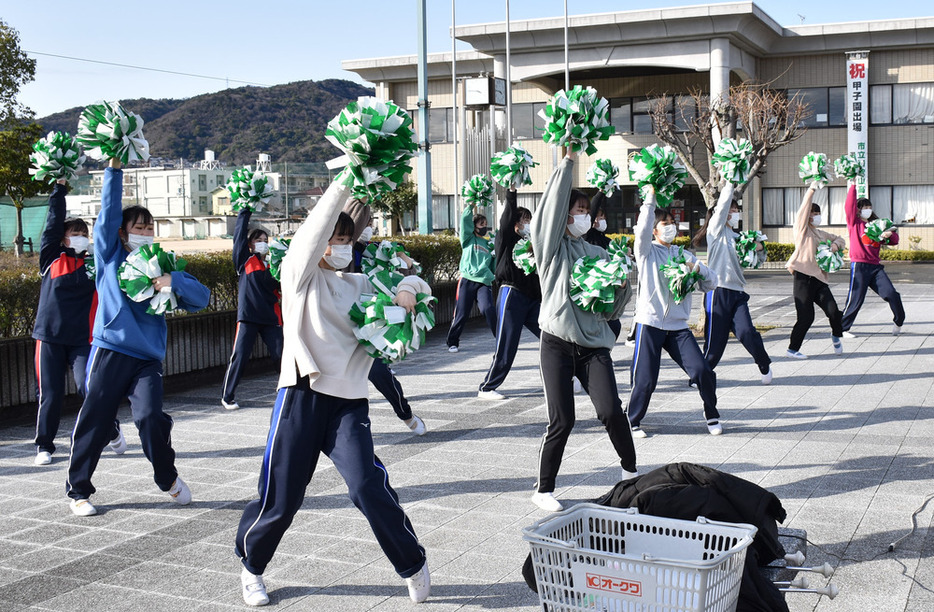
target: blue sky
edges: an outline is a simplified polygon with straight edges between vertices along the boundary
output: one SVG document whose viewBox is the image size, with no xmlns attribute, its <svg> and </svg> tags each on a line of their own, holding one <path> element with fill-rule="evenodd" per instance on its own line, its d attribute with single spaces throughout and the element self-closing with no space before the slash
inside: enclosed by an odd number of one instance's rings
<svg viewBox="0 0 934 612">
<path fill-rule="evenodd" d="M 416 53 L 416 0 L 284 1 L 280 0 L 208 2 L 167 0 L 159 2 L 130 1 L 113 5 L 43 0 L 39 9 L 36 2 L 2 0 L 0 18 L 20 32 L 21 46 L 38 60 L 35 81 L 22 89 L 19 99 L 41 116 L 101 99 L 160 98 L 184 98 L 241 85 L 238 81 L 269 85 L 312 79 L 340 78 L 359 80 L 355 74 L 341 70 L 341 60 L 412 54 Z M 895 4 L 862 0 L 818 3 L 800 0 L 769 0 L 756 3 L 781 25 L 805 24 L 934 16 L 929 0 L 904 0 Z M 428 50 L 432 52 L 450 50 L 451 0 L 428 0 Z M 697 3 L 657 0 L 630 2 L 604 0 L 567 0 L 570 15 L 689 5 Z M 506 0 L 459 0 L 455 11 L 458 25 L 504 21 Z M 510 0 L 510 15 L 513 20 L 563 16 L 564 0 Z M 208 79 L 64 59 L 37 53 L 103 61 L 213 77 Z M 94 8 L 111 7 L 95 15 Z"/>
</svg>

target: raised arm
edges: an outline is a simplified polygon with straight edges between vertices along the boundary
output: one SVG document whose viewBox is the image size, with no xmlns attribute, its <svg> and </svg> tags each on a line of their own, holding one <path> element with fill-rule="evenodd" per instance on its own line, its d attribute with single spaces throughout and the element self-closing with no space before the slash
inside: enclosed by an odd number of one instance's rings
<svg viewBox="0 0 934 612">
<path fill-rule="evenodd" d="M 46 225 L 41 237 L 39 262 L 40 272 L 44 274 L 47 269 L 61 254 L 61 243 L 64 237 L 64 223 L 66 208 L 66 197 L 67 189 L 64 182 L 56 182 L 49 198 L 49 207 L 46 221 Z"/>
<path fill-rule="evenodd" d="M 288 289 L 294 290 L 307 282 L 318 267 L 319 263 L 325 252 L 339 215 L 350 193 L 348 189 L 336 180 L 328 188 L 324 195 L 308 214 L 306 219 L 295 233 L 281 267 L 281 283 L 284 291 Z"/>
<path fill-rule="evenodd" d="M 461 247 L 465 248 L 470 237 L 473 233 L 474 229 L 473 218 L 473 211 L 474 209 L 472 205 L 465 205 L 464 209 L 461 216 L 459 235 Z"/>
<path fill-rule="evenodd" d="M 637 260 L 644 259 L 651 247 L 653 236 L 656 202 L 655 194 L 653 189 L 649 188 L 649 192 L 644 200 L 639 212 L 639 216 L 634 231 L 634 254 Z"/>
<path fill-rule="evenodd" d="M 237 219 L 233 237 L 233 249 L 232 254 L 234 267 L 238 274 L 239 274 L 251 255 L 249 248 L 248 234 L 249 224 L 252 215 L 252 211 L 245 207 L 239 212 Z"/>
<path fill-rule="evenodd" d="M 540 262 L 549 262 L 555 254 L 561 241 L 567 230 L 567 222 L 569 207 L 569 203 L 575 160 L 573 155 L 569 154 L 556 168 L 546 186 L 541 199 L 541 203 L 533 216 L 531 227 L 531 239 L 536 256 L 536 260 Z"/>
<path fill-rule="evenodd" d="M 731 182 L 727 182 L 721 192 L 713 214 L 710 219 L 707 231 L 707 236 L 719 236 L 723 231 L 731 208 L 734 190 L 734 186 Z"/>
<path fill-rule="evenodd" d="M 851 179 L 848 183 L 847 195 L 845 202 L 845 212 L 847 224 L 849 226 L 855 225 L 860 218 L 859 210 L 857 206 L 856 185 Z"/>
<path fill-rule="evenodd" d="M 95 263 L 101 268 L 103 263 L 110 261 L 116 256 L 123 247 L 118 233 L 122 222 L 122 193 L 123 173 L 119 166 L 119 161 L 105 169 L 101 196 L 101 209 L 95 223 L 94 238 Z"/>
<path fill-rule="evenodd" d="M 816 189 L 816 185 L 813 181 L 806 191 L 801 204 L 797 213 L 793 228 L 795 238 L 796 246 L 800 243 L 810 223 L 812 199 Z"/>
</svg>

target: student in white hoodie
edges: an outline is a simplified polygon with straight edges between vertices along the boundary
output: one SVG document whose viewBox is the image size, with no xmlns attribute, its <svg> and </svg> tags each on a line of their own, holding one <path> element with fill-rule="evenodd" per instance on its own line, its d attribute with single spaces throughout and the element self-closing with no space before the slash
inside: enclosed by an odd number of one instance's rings
<svg viewBox="0 0 934 612">
<path fill-rule="evenodd" d="M 281 268 L 284 343 L 278 395 L 273 412 L 259 479 L 259 498 L 246 505 L 236 536 L 236 551 L 243 565 L 241 576 L 243 600 L 249 605 L 265 605 L 269 601 L 262 575 L 299 507 L 322 452 L 331 459 L 346 482 L 353 503 L 365 516 L 385 554 L 408 586 L 410 598 L 417 603 L 427 599 L 431 587 L 425 553 L 388 480 L 386 469 L 375 454 L 368 415 L 368 375 L 374 361 L 357 341 L 348 312 L 361 295 L 375 290 L 365 274 L 336 272 L 352 263 L 353 220 L 342 209 L 348 197 L 348 189 L 335 181 L 295 234 Z M 401 280 L 394 302 L 410 312 L 414 309 L 417 293 L 431 293 L 427 284 L 414 275 Z"/>
<path fill-rule="evenodd" d="M 679 304 L 675 302 L 668 285 L 668 280 L 660 268 L 679 253 L 679 247 L 672 245 L 678 233 L 677 223 L 668 209 L 656 209 L 655 193 L 651 191 L 643 202 L 635 230 L 634 250 L 640 285 L 634 319 L 636 323 L 635 346 L 631 369 L 631 391 L 627 411 L 634 437 L 643 438 L 648 437 L 641 425 L 658 380 L 662 349 L 689 375 L 692 386 L 697 386 L 704 405 L 704 412 L 709 433 L 716 436 L 722 433 L 717 403 L 715 374 L 703 355 L 688 325 L 691 308 L 691 294 L 687 295 Z M 689 252 L 683 251 L 685 261 L 702 276 L 697 288 L 703 291 L 713 290 L 718 284 L 717 275 Z"/>
</svg>

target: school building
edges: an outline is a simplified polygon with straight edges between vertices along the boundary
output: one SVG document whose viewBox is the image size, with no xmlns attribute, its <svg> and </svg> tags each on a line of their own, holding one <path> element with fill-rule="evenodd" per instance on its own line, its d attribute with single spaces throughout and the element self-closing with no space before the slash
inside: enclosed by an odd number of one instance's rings
<svg viewBox="0 0 934 612">
<path fill-rule="evenodd" d="M 594 159 L 608 157 L 624 169 L 628 153 L 654 143 L 650 113 L 654 98 L 664 94 L 674 98 L 697 90 L 722 96 L 733 85 L 752 80 L 803 97 L 811 107 L 806 135 L 770 155 L 765 173 L 753 181 L 744 197 L 744 227 L 763 229 L 774 242 L 791 242 L 791 224 L 806 187 L 798 176 L 797 164 L 808 151 L 823 152 L 832 160 L 856 146 L 866 158 L 868 193 L 878 214 L 892 219 L 901 226 L 902 247 L 934 248 L 934 17 L 781 26 L 753 2 L 731 3 L 570 16 L 568 20 L 568 65 L 570 85 L 592 86 L 611 103 L 610 119 L 617 131 L 592 158 L 580 156 L 575 184 L 586 188 L 585 174 Z M 565 86 L 565 17 L 510 22 L 511 134 L 506 134 L 505 95 L 507 23 L 503 22 L 456 26 L 455 37 L 473 48 L 456 54 L 457 105 L 454 94 L 451 52 L 427 55 L 433 225 L 435 231 L 454 227 L 458 217 L 454 196 L 468 176 L 488 172 L 490 155 L 517 140 L 541 163 L 532 172 L 533 184 L 520 190 L 519 204 L 533 209 L 555 164 L 552 147 L 542 142 L 540 110 L 553 93 Z M 342 67 L 375 84 L 376 96 L 391 99 L 414 114 L 418 107 L 416 55 L 343 61 Z M 624 187 L 610 203 L 609 231 L 632 232 L 639 203 L 636 186 L 623 178 Z M 816 195 L 831 232 L 845 234 L 844 210 L 845 182 L 839 178 Z M 695 231 L 706 212 L 697 185 L 688 184 L 678 195 L 672 209 L 687 231 Z M 455 134 L 457 143 L 458 183 L 455 179 Z"/>
</svg>

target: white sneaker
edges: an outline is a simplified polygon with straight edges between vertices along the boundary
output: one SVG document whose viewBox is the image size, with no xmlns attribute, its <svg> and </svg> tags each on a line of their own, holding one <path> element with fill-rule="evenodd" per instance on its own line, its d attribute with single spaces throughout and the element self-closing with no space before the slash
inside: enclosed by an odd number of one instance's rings
<svg viewBox="0 0 934 612">
<path fill-rule="evenodd" d="M 632 480 L 638 477 L 639 475 L 638 471 L 630 472 L 623 468 L 622 471 L 622 481 Z"/>
<path fill-rule="evenodd" d="M 804 360 L 808 358 L 807 356 L 799 351 L 796 351 L 789 349 L 786 351 L 786 355 L 791 358 Z"/>
<path fill-rule="evenodd" d="M 413 414 L 411 418 L 403 422 L 409 427 L 412 432 L 419 436 L 423 435 L 427 432 L 427 428 L 425 424 L 421 418 Z"/>
<path fill-rule="evenodd" d="M 504 395 L 495 390 L 483 391 L 482 390 L 478 392 L 478 398 L 486 400 L 503 400 L 508 399 Z"/>
<path fill-rule="evenodd" d="M 221 402 L 223 407 L 227 410 L 236 410 L 240 409 L 240 408 L 239 404 L 235 401 L 229 403 L 222 399 Z"/>
<path fill-rule="evenodd" d="M 857 338 L 857 336 L 856 335 L 849 331 L 844 331 L 842 335 L 842 338 L 851 339 Z"/>
<path fill-rule="evenodd" d="M 268 597 L 262 575 L 256 575 L 243 568 L 241 574 L 242 596 L 245 603 L 250 606 L 262 606 L 269 603 L 269 597 Z"/>
<path fill-rule="evenodd" d="M 902 326 L 893 323 L 892 330 L 892 334 L 893 336 L 897 336 L 901 334 L 902 332 Z"/>
<path fill-rule="evenodd" d="M 718 419 L 709 419 L 707 422 L 707 427 L 710 434 L 716 436 L 720 435 L 724 432 L 721 424 L 720 424 Z"/>
<path fill-rule="evenodd" d="M 584 392 L 584 389 L 581 383 L 577 377 L 573 377 L 573 390 L 574 394 L 578 394 Z"/>
<path fill-rule="evenodd" d="M 552 492 L 536 492 L 531 496 L 531 501 L 540 508 L 548 512 L 559 512 L 564 509 L 563 505 L 555 498 Z"/>
<path fill-rule="evenodd" d="M 772 369 L 773 368 L 769 367 L 768 372 L 762 375 L 761 381 L 763 385 L 770 385 L 773 379 L 773 374 Z"/>
<path fill-rule="evenodd" d="M 633 438 L 642 439 L 647 438 L 648 434 L 639 426 L 632 426 L 631 429 Z"/>
<path fill-rule="evenodd" d="M 456 346 L 449 346 L 448 348 L 448 352 L 451 353 L 455 353 L 459 352 L 459 348 Z"/>
<path fill-rule="evenodd" d="M 72 499 L 70 503 L 70 509 L 74 515 L 84 517 L 98 514 L 96 508 L 86 499 Z"/>
<path fill-rule="evenodd" d="M 426 562 L 423 566 L 417 573 L 410 577 L 405 579 L 405 583 L 408 589 L 410 599 L 415 603 L 419 603 L 423 602 L 429 597 L 431 588 L 429 571 Z"/>
<path fill-rule="evenodd" d="M 115 454 L 120 455 L 124 454 L 127 449 L 127 443 L 123 434 L 122 429 L 118 427 L 118 434 L 116 438 L 109 442 L 108 446 Z"/>
<path fill-rule="evenodd" d="M 52 454 L 46 451 L 38 451 L 36 456 L 34 460 L 34 464 L 38 466 L 47 465 L 51 464 L 52 460 Z"/>
<path fill-rule="evenodd" d="M 185 482 L 178 476 L 168 492 L 172 502 L 181 505 L 187 505 L 191 503 L 192 499 L 191 491 Z"/>
<path fill-rule="evenodd" d="M 842 342 L 840 338 L 835 336 L 831 336 L 832 344 L 835 354 L 839 355 L 843 353 L 843 349 Z"/>
</svg>

